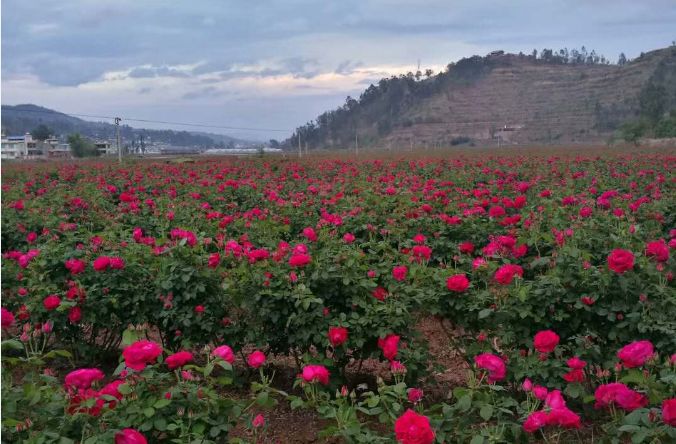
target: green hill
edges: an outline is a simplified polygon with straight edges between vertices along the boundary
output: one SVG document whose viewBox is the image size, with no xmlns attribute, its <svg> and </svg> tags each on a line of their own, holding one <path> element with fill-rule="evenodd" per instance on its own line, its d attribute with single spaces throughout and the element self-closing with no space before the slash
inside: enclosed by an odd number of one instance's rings
<svg viewBox="0 0 676 444">
<path fill-rule="evenodd" d="M 31 131 L 41 124 L 47 125 L 55 135 L 63 137 L 73 133 L 79 133 L 85 136 L 96 139 L 115 139 L 115 125 L 109 123 L 88 121 L 46 108 L 31 104 L 24 104 L 14 106 L 2 105 L 2 130 L 8 135 L 20 135 Z M 190 147 L 194 146 L 201 147 L 227 146 L 230 142 L 248 144 L 249 142 L 224 135 L 183 131 L 143 129 L 136 128 L 126 125 L 120 125 L 121 138 L 125 140 L 138 140 L 141 136 L 145 139 L 176 146 Z"/>
<path fill-rule="evenodd" d="M 307 143 L 309 148 L 349 148 L 354 146 L 356 134 L 360 147 L 402 148 L 444 146 L 470 142 L 483 143 L 496 143 L 498 138 L 505 143 L 568 143 L 604 141 L 625 122 L 645 117 L 656 112 L 661 115 L 676 110 L 676 46 L 645 53 L 633 61 L 611 64 L 593 53 L 542 51 L 540 55 L 508 54 L 498 50 L 485 57 L 475 56 L 448 65 L 447 71 L 435 75 L 415 73 L 383 79 L 367 88 L 358 99 L 348 98 L 342 107 L 325 113 L 295 131 L 292 137 L 285 142 L 286 149 L 295 149 L 299 133 L 303 144 Z"/>
</svg>

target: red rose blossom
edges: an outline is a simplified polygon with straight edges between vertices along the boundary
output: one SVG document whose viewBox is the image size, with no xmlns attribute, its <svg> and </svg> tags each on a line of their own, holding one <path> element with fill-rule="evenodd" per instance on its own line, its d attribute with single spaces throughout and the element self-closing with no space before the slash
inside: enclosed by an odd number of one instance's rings
<svg viewBox="0 0 676 444">
<path fill-rule="evenodd" d="M 669 257 L 669 248 L 666 243 L 664 239 L 661 239 L 656 241 L 648 242 L 645 249 L 647 257 L 651 257 L 655 260 L 659 262 L 664 262 L 668 261 Z"/>
<path fill-rule="evenodd" d="M 56 295 L 48 295 L 43 301 L 43 305 L 46 309 L 50 311 L 56 309 L 61 303 L 61 299 Z"/>
<path fill-rule="evenodd" d="M 147 444 L 146 438 L 139 432 L 133 429 L 128 428 L 122 430 L 115 435 L 115 444 Z"/>
<path fill-rule="evenodd" d="M 1 323 L 2 329 L 6 329 L 9 328 L 14 324 L 15 320 L 13 313 L 3 307 L 1 309 Z"/>
<path fill-rule="evenodd" d="M 634 256 L 632 252 L 627 250 L 619 249 L 614 249 L 608 256 L 607 260 L 608 268 L 613 271 L 619 274 L 623 274 L 627 271 L 632 269 L 634 265 Z"/>
<path fill-rule="evenodd" d="M 110 265 L 110 258 L 107 256 L 101 256 L 96 259 L 95 259 L 93 263 L 93 267 L 95 271 L 105 271 Z"/>
<path fill-rule="evenodd" d="M 595 391 L 594 396 L 596 401 L 595 406 L 597 409 L 614 404 L 627 411 L 632 411 L 647 405 L 648 399 L 643 395 L 632 390 L 622 383 L 611 383 L 600 385 Z"/>
<path fill-rule="evenodd" d="M 329 371 L 324 366 L 320 365 L 306 365 L 302 370 L 302 377 L 305 382 L 310 383 L 318 382 L 324 385 L 329 385 Z"/>
<path fill-rule="evenodd" d="M 670 398 L 672 399 L 667 399 L 663 401 L 662 406 L 662 421 L 666 424 L 676 428 L 676 398 Z"/>
<path fill-rule="evenodd" d="M 394 279 L 398 281 L 402 281 L 406 278 L 407 272 L 408 270 L 406 266 L 394 266 L 392 270 L 392 275 Z"/>
<path fill-rule="evenodd" d="M 83 368 L 81 369 L 75 370 L 67 374 L 64 381 L 67 388 L 85 389 L 89 389 L 93 382 L 101 380 L 104 378 L 104 374 L 101 370 L 94 368 Z"/>
<path fill-rule="evenodd" d="M 398 352 L 398 345 L 400 340 L 400 336 L 390 334 L 383 338 L 378 338 L 378 346 L 382 351 L 385 358 L 389 360 L 393 360 L 396 356 Z"/>
<path fill-rule="evenodd" d="M 308 254 L 294 254 L 290 256 L 289 261 L 289 265 L 293 267 L 302 267 L 310 263 L 311 261 L 311 256 Z"/>
<path fill-rule="evenodd" d="M 536 334 L 534 338 L 534 346 L 537 351 L 541 353 L 549 353 L 553 351 L 558 344 L 560 339 L 558 335 L 554 332 L 550 330 L 541 331 Z"/>
<path fill-rule="evenodd" d="M 651 342 L 646 340 L 641 341 L 636 341 L 629 344 L 620 349 L 617 353 L 618 358 L 621 360 L 623 365 L 628 368 L 632 368 L 642 366 L 654 353 L 654 348 Z"/>
<path fill-rule="evenodd" d="M 185 351 L 181 351 L 167 357 L 165 361 L 169 369 L 173 369 L 181 367 L 186 364 L 193 360 L 193 354 L 189 352 Z"/>
<path fill-rule="evenodd" d="M 454 292 L 459 293 L 463 292 L 467 290 L 470 284 L 470 282 L 464 274 L 458 274 L 447 278 L 446 285 L 448 290 Z"/>
<path fill-rule="evenodd" d="M 521 266 L 513 264 L 505 264 L 498 269 L 494 275 L 494 279 L 499 283 L 503 285 L 507 285 L 511 283 L 515 276 L 523 277 L 523 270 Z"/>
<path fill-rule="evenodd" d="M 213 350 L 212 353 L 213 356 L 216 356 L 227 362 L 231 364 L 234 362 L 235 358 L 233 350 L 227 345 L 221 345 Z"/>
<path fill-rule="evenodd" d="M 137 371 L 141 371 L 145 368 L 147 364 L 151 364 L 156 362 L 158 356 L 162 354 L 162 348 L 157 344 L 151 341 L 145 340 L 140 340 L 125 348 L 122 353 L 127 367 Z"/>
<path fill-rule="evenodd" d="M 409 408 L 405 413 L 396 420 L 394 428 L 397 441 L 402 444 L 432 444 L 435 439 L 435 434 L 427 417 L 419 414 Z"/>
<path fill-rule="evenodd" d="M 258 368 L 262 366 L 265 362 L 266 361 L 266 357 L 264 353 L 260 351 L 253 351 L 247 358 L 247 363 L 250 367 L 254 368 Z"/>
<path fill-rule="evenodd" d="M 499 381 L 505 378 L 506 374 L 506 366 L 503 360 L 499 356 L 488 353 L 483 353 L 473 358 L 478 368 L 488 371 L 488 379 L 490 383 Z"/>
<path fill-rule="evenodd" d="M 330 342 L 333 347 L 337 347 L 343 344 L 347 340 L 348 336 L 348 332 L 347 328 L 341 327 L 330 327 L 328 333 L 328 337 Z"/>
</svg>

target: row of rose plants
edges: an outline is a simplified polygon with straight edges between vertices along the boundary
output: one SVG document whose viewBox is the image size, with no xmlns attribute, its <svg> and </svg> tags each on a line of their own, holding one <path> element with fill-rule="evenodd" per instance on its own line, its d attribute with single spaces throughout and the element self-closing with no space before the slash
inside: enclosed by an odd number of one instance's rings
<svg viewBox="0 0 676 444">
<path fill-rule="evenodd" d="M 166 351 L 193 350 L 225 343 L 237 351 L 254 346 L 265 352 L 294 357 L 298 373 L 312 363 L 330 372 L 332 390 L 314 390 L 327 379 L 322 375 L 307 397 L 312 401 L 291 400 L 294 406 L 314 405 L 321 414 L 342 418 L 334 431 L 349 439 L 375 439 L 369 428 L 355 426 L 372 412 L 384 423 L 403 413 L 403 387 L 417 384 L 431 370 L 424 340 L 415 327 L 418 318 L 433 316 L 449 331 L 448 344 L 472 365 L 484 366 L 509 361 L 501 378 L 476 376 L 471 398 L 455 393 L 456 404 L 427 406 L 438 441 L 449 426 L 439 416 L 475 421 L 461 430 L 506 430 L 528 411 L 528 424 L 547 423 L 553 410 L 591 396 L 591 372 L 578 362 L 590 363 L 596 379 L 615 363 L 617 349 L 629 343 L 648 343 L 664 367 L 655 378 L 651 402 L 666 399 L 673 388 L 673 371 L 665 359 L 676 349 L 676 325 L 672 254 L 674 240 L 673 156 L 663 154 L 628 157 L 508 159 L 504 158 L 351 162 L 332 160 L 300 164 L 288 161 L 207 161 L 196 164 L 133 164 L 122 168 L 106 164 L 53 168 L 23 167 L 3 172 L 2 252 L 3 325 L 32 353 L 63 349 L 77 362 L 90 365 L 115 359 L 129 325 L 149 327 Z M 397 383 L 355 395 L 350 373 L 367 358 L 389 361 Z M 563 339 L 572 367 L 531 345 L 544 331 Z M 527 392 L 528 410 L 517 401 L 524 392 L 516 390 L 527 377 L 549 390 L 560 390 L 548 401 Z M 625 423 L 616 433 L 667 435 L 670 430 Z M 653 403 L 650 424 L 660 424 Z M 473 439 L 494 439 L 485 433 L 467 437 Z M 477 404 L 479 417 L 467 414 Z M 506 440 L 521 439 L 513 430 Z M 612 410 L 613 424 L 622 419 Z"/>
<path fill-rule="evenodd" d="M 364 416 L 392 426 L 396 441 L 408 444 L 431 444 L 435 442 L 525 442 L 535 433 L 573 440 L 585 424 L 594 424 L 609 441 L 629 435 L 632 442 L 668 442 L 676 437 L 676 397 L 668 397 L 676 392 L 676 354 L 666 358 L 656 354 L 650 341 L 634 341 L 619 350 L 613 368 L 593 367 L 576 355 L 564 360 L 567 349 L 553 330 L 537 332 L 529 351 L 536 359 L 520 359 L 488 352 L 476 354 L 467 386 L 453 389 L 449 402 L 426 404 L 424 390 L 406 385 L 407 366 L 396 360 L 398 350 L 383 343 L 383 352 L 391 361 L 388 382 L 379 377 L 376 390 L 338 386 L 327 360 L 317 355 L 312 363 L 303 364 L 295 385 L 303 393 L 296 396 L 274 388 L 265 370 L 267 355 L 258 349 L 247 354 L 245 361 L 249 369 L 259 371 L 260 382 L 252 382 L 250 402 L 234 399 L 224 391 L 239 376 L 234 370 L 235 352 L 228 344 L 203 350 L 207 356 L 199 356 L 187 350 L 166 353 L 160 345 L 147 339 L 137 340 L 133 331 L 128 333 L 119 364 L 108 378 L 100 368 L 78 368 L 67 373 L 61 382 L 48 362 L 58 356 L 70 358 L 68 351 L 56 350 L 46 353 L 13 339 L 3 341 L 3 350 L 21 350 L 26 356 L 5 358 L 3 377 L 3 431 L 6 439 L 33 443 L 72 442 L 92 443 L 107 440 L 122 444 L 148 443 L 148 439 L 178 442 L 224 442 L 235 425 L 246 417 L 254 443 L 264 436 L 265 415 L 253 415 L 251 408 L 270 409 L 282 398 L 293 408 L 314 408 L 320 416 L 332 422 L 322 433 L 326 436 L 339 436 L 350 442 L 384 442 L 390 440 L 364 425 Z M 15 389 L 12 379 L 16 371 L 24 372 L 22 390 Z M 331 329 L 327 335 L 332 342 L 345 341 L 344 333 Z M 537 384 L 551 374 L 557 374 L 559 383 Z M 538 379 L 523 378 L 520 384 L 515 383 L 522 372 Z"/>
</svg>

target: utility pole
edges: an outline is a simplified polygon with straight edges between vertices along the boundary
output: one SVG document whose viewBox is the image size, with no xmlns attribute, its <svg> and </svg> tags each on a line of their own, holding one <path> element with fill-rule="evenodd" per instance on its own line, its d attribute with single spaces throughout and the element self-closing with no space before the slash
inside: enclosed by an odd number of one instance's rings
<svg viewBox="0 0 676 444">
<path fill-rule="evenodd" d="M 358 158 L 359 152 L 358 137 L 358 133 L 355 130 L 355 153 Z"/>
<path fill-rule="evenodd" d="M 116 141 L 118 156 L 118 160 L 120 164 L 122 161 L 122 154 L 120 144 L 120 137 L 119 126 L 120 122 L 122 119 L 118 117 L 115 117 L 114 119 L 116 127 Z"/>
<path fill-rule="evenodd" d="M 302 156 L 302 150 L 301 139 L 300 132 L 298 132 L 298 157 L 301 158 Z"/>
</svg>

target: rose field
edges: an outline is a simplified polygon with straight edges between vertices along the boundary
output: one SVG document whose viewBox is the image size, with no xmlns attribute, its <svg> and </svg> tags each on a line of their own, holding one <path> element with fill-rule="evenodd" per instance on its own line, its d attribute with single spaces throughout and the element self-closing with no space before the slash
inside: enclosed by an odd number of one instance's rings
<svg viewBox="0 0 676 444">
<path fill-rule="evenodd" d="M 676 176 L 676 150 L 612 151 L 591 148 L 585 152 L 547 149 L 388 154 L 379 158 L 339 156 L 220 158 L 2 165 L 2 441 L 22 443 L 107 443 L 342 442 L 423 444 L 440 443 L 676 443 Z"/>
</svg>

